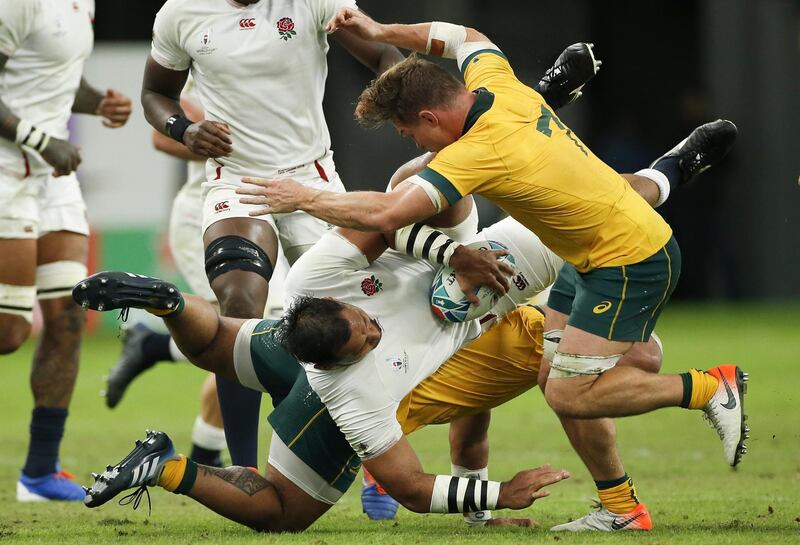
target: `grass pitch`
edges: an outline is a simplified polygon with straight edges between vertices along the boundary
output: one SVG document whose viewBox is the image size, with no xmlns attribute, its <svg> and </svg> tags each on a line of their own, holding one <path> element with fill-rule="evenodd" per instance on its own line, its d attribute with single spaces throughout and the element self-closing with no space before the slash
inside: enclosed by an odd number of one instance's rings
<svg viewBox="0 0 800 545">
<path fill-rule="evenodd" d="M 665 343 L 664 373 L 682 371 L 693 365 L 702 368 L 729 361 L 737 362 L 752 374 L 746 404 L 752 431 L 748 452 L 738 472 L 726 467 L 717 434 L 703 423 L 699 413 L 673 409 L 618 421 L 619 442 L 626 467 L 654 518 L 655 530 L 649 534 L 571 535 L 549 533 L 546 528 L 585 513 L 594 491 L 591 479 L 571 450 L 553 415 L 536 389 L 493 413 L 490 474 L 496 479 L 508 479 L 517 469 L 548 463 L 571 470 L 574 478 L 550 488 L 552 495 L 523 513 L 540 521 L 539 529 L 467 529 L 457 515 L 417 515 L 401 509 L 396 523 L 373 523 L 361 514 L 357 487 L 304 535 L 259 535 L 211 513 L 187 498 L 154 489 L 152 515 L 148 518 L 146 505 L 134 512 L 113 503 L 92 511 L 79 504 L 17 504 L 14 498 L 15 482 L 25 454 L 31 401 L 27 380 L 33 342 L 0 362 L 2 428 L 0 432 L 0 543 L 119 544 L 311 543 L 317 545 L 453 543 L 520 543 L 521 539 L 541 543 L 701 543 L 705 544 L 800 543 L 800 383 L 797 379 L 800 361 L 800 307 L 726 306 L 673 306 L 665 311 L 657 329 Z M 204 374 L 188 365 L 163 365 L 142 376 L 115 411 L 107 410 L 99 396 L 103 377 L 118 354 L 118 339 L 100 336 L 85 340 L 80 374 L 62 449 L 62 465 L 88 484 L 89 473 L 119 460 L 148 427 L 168 431 L 180 449 L 188 450 L 190 431 Z M 428 472 L 449 472 L 446 427 L 431 427 L 411 438 Z"/>
</svg>

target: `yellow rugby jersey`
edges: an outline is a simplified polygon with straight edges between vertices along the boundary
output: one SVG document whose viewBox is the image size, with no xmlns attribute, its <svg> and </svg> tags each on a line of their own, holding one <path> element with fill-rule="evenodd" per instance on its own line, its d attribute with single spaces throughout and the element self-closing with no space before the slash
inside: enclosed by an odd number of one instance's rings
<svg viewBox="0 0 800 545">
<path fill-rule="evenodd" d="M 627 265 L 639 262 L 656 253 L 671 237 L 671 228 L 652 207 L 634 191 L 625 179 L 598 158 L 552 113 L 541 95 L 519 81 L 502 52 L 495 49 L 484 49 L 468 55 L 461 67 L 467 89 L 477 94 L 477 100 L 468 114 L 462 135 L 457 141 L 440 151 L 419 176 L 433 184 L 451 204 L 471 193 L 479 194 L 492 201 L 539 236 L 549 248 L 583 273 L 596 268 Z"/>
</svg>

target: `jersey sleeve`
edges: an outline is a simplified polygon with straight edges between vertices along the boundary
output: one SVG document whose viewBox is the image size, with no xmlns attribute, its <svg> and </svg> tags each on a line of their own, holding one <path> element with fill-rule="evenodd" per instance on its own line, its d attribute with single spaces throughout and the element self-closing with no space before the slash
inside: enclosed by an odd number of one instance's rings
<svg viewBox="0 0 800 545">
<path fill-rule="evenodd" d="M 355 0 L 308 0 L 310 8 L 315 20 L 319 26 L 320 30 L 324 30 L 325 27 L 330 20 L 337 12 L 341 8 L 346 7 L 354 9 L 359 9 Z"/>
<path fill-rule="evenodd" d="M 468 90 L 473 91 L 482 87 L 490 88 L 493 83 L 506 81 L 510 79 L 516 81 L 516 77 L 506 57 L 498 47 L 490 42 L 467 42 L 460 47 L 457 53 L 457 62 L 464 79 L 465 84 Z"/>
<path fill-rule="evenodd" d="M 0 53 L 10 58 L 24 41 L 31 31 L 35 20 L 38 1 L 32 0 L 30 1 L 6 1 L 0 2 Z"/>
<path fill-rule="evenodd" d="M 504 171 L 502 162 L 498 157 L 491 143 L 474 141 L 465 137 L 461 139 L 442 150 L 418 176 L 432 184 L 447 200 L 451 207 L 463 197 L 473 193 L 479 192 L 484 183 L 496 177 Z"/>
<path fill-rule="evenodd" d="M 402 430 L 396 416 L 397 402 L 388 397 L 370 355 L 353 366 L 339 371 L 329 371 L 307 370 L 309 381 L 327 408 L 330 415 L 353 449 L 362 460 L 368 460 L 384 453 L 393 446 L 402 436 Z"/>
<path fill-rule="evenodd" d="M 176 10 L 172 8 L 171 3 L 167 2 L 157 14 L 154 22 L 151 55 L 153 59 L 165 68 L 177 71 L 187 70 L 191 64 L 191 57 L 182 46 L 179 33 L 179 23 Z"/>
</svg>

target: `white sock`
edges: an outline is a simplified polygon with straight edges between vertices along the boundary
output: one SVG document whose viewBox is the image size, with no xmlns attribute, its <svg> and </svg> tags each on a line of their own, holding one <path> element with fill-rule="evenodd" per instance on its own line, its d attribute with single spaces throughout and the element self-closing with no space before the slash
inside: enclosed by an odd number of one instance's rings
<svg viewBox="0 0 800 545">
<path fill-rule="evenodd" d="M 455 464 L 451 464 L 451 475 L 463 478 L 471 478 L 483 480 L 488 480 L 488 467 L 472 470 Z M 485 510 L 481 511 L 464 513 L 464 519 L 467 524 L 473 526 L 481 526 L 485 524 L 487 520 L 492 519 L 492 514 L 490 510 Z"/>
<path fill-rule="evenodd" d="M 192 432 L 192 443 L 200 447 L 210 450 L 222 451 L 226 447 L 226 443 L 224 429 L 212 425 L 207 423 L 198 415 L 195 420 Z"/>
<path fill-rule="evenodd" d="M 185 362 L 190 361 L 180 350 L 172 337 L 170 337 L 169 346 L 169 351 L 173 361 L 178 362 Z"/>
<path fill-rule="evenodd" d="M 652 181 L 658 186 L 660 194 L 659 198 L 653 207 L 656 208 L 663 204 L 668 199 L 670 192 L 670 185 L 668 179 L 664 173 L 652 168 L 645 168 L 635 173 L 635 175 L 645 177 Z"/>
</svg>

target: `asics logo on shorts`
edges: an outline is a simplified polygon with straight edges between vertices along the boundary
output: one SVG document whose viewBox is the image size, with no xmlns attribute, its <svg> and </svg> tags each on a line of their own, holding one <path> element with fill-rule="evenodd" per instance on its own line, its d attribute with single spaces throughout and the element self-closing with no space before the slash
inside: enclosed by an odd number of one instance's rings
<svg viewBox="0 0 800 545">
<path fill-rule="evenodd" d="M 158 464 L 160 457 L 157 457 L 149 461 L 134 469 L 132 477 L 131 485 L 134 486 L 140 485 L 153 477 L 158 468 Z"/>
<path fill-rule="evenodd" d="M 254 18 L 247 18 L 239 20 L 239 25 L 240 29 L 250 29 L 255 28 L 256 24 L 256 23 Z"/>
<path fill-rule="evenodd" d="M 593 309 L 593 313 L 596 314 L 601 314 L 605 312 L 611 308 L 612 306 L 612 302 L 610 301 L 604 301 L 594 307 Z"/>
</svg>

